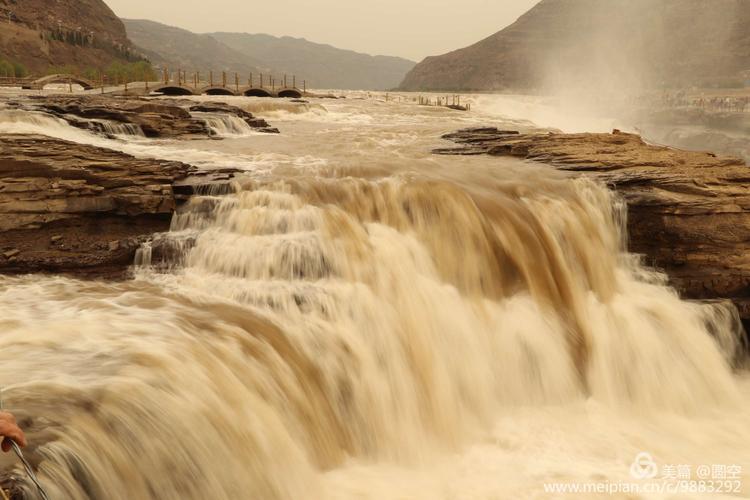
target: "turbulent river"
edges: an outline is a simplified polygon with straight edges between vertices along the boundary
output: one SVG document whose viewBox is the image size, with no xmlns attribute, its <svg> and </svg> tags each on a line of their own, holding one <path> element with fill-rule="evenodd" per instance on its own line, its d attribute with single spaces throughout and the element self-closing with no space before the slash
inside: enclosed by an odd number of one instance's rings
<svg viewBox="0 0 750 500">
<path fill-rule="evenodd" d="M 479 97 L 471 114 L 353 95 L 348 99 L 297 104 L 257 99 L 225 98 L 280 127 L 280 136 L 261 135 L 208 115 L 206 120 L 225 141 L 149 141 L 130 129 L 109 140 L 41 115 L 0 112 L 0 132 L 33 132 L 118 149 L 135 155 L 175 159 L 207 167 L 239 167 L 247 172 L 237 177 L 230 194 L 197 195 L 174 215 L 171 231 L 140 250 L 133 280 L 117 283 L 82 281 L 59 277 L 0 277 L 0 379 L 3 401 L 28 429 L 39 476 L 53 499 L 492 500 L 535 498 L 737 498 L 750 496 L 750 380 L 727 362 L 734 345 L 731 320 L 717 308 L 681 301 L 656 273 L 625 252 L 625 207 L 606 187 L 535 164 L 510 159 L 433 156 L 430 149 L 446 145 L 439 135 L 472 124 L 528 129 L 534 125 L 502 118 L 503 101 Z M 589 494 L 552 492 L 556 484 L 657 485 L 666 472 L 691 470 L 694 481 L 701 465 L 739 477 L 721 493 L 638 491 Z M 643 452 L 658 465 L 658 477 L 634 477 L 632 463 Z"/>
</svg>

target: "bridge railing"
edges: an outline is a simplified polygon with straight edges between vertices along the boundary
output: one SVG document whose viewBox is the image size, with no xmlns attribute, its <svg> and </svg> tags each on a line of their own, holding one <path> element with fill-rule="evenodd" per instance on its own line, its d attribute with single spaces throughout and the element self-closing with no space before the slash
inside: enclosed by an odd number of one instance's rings
<svg viewBox="0 0 750 500">
<path fill-rule="evenodd" d="M 217 87 L 238 90 L 245 87 L 276 90 L 287 88 L 297 88 L 298 80 L 296 75 L 288 75 L 278 76 L 266 73 L 250 73 L 246 79 L 237 73 L 207 71 L 205 74 L 198 71 L 188 73 L 188 71 L 179 69 L 173 72 L 165 67 L 162 71 L 161 85 L 176 84 L 180 86 L 196 88 Z M 301 80 L 302 91 L 306 93 L 306 80 Z"/>
<path fill-rule="evenodd" d="M 36 79 L 29 77 L 0 77 L 0 87 L 13 87 L 22 86 L 31 83 Z"/>
</svg>

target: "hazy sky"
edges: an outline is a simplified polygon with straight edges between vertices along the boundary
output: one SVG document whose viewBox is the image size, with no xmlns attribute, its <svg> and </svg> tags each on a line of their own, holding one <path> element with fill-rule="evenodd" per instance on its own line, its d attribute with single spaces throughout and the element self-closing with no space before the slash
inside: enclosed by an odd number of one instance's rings
<svg viewBox="0 0 750 500">
<path fill-rule="evenodd" d="M 302 37 L 312 41 L 372 54 L 395 55 L 419 61 L 426 56 L 440 54 L 471 44 L 492 34 L 511 23 L 539 0 L 389 0 L 364 1 L 360 0 L 104 0 L 120 17 L 148 19 L 198 32 L 230 31 Z"/>
</svg>

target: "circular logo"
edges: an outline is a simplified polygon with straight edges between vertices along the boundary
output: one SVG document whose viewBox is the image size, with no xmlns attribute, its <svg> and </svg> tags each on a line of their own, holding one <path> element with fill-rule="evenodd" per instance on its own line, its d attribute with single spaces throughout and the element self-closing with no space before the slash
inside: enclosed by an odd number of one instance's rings
<svg viewBox="0 0 750 500">
<path fill-rule="evenodd" d="M 658 466 L 649 453 L 641 452 L 636 457 L 630 468 L 631 477 L 642 480 L 645 479 L 653 479 L 658 473 Z"/>
</svg>

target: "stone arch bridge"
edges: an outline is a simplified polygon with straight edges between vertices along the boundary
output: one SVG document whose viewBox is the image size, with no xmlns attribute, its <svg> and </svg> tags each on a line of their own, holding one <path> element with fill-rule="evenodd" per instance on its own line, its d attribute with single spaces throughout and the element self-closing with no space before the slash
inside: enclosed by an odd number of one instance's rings
<svg viewBox="0 0 750 500">
<path fill-rule="evenodd" d="M 278 80 L 268 77 L 266 85 L 263 75 L 260 76 L 260 83 L 254 85 L 252 75 L 248 80 L 248 85 L 240 85 L 237 74 L 233 84 L 228 84 L 224 73 L 221 83 L 214 83 L 212 74 L 210 82 L 200 82 L 197 72 L 193 81 L 187 81 L 180 71 L 180 76 L 172 80 L 166 76 L 163 80 L 157 83 L 149 82 L 141 82 L 125 84 L 125 88 L 145 90 L 147 94 L 153 92 L 173 96 L 204 95 L 216 95 L 285 98 L 302 98 L 306 93 L 306 86 L 303 81 L 303 89 L 296 88 L 296 77 L 291 78 L 292 85 L 288 85 L 289 81 L 286 76 Z M 72 84 L 80 85 L 85 90 L 108 87 L 104 81 L 94 82 L 85 78 L 69 74 L 53 74 L 34 80 L 25 78 L 22 84 L 24 89 L 41 90 L 47 85 L 54 84 Z"/>
<path fill-rule="evenodd" d="M 189 79 L 187 72 L 179 70 L 173 75 L 165 68 L 162 81 L 155 85 L 151 91 L 167 95 L 215 95 L 261 97 L 300 98 L 306 94 L 306 85 L 304 81 L 302 90 L 296 87 L 296 75 L 289 78 L 285 74 L 283 79 L 276 79 L 269 75 L 260 74 L 258 80 L 254 80 L 253 75 L 248 78 L 246 85 L 240 82 L 239 74 L 235 73 L 232 82 L 228 81 L 226 72 L 222 72 L 219 81 L 215 80 L 213 71 L 208 73 L 208 82 L 202 81 L 200 73 L 196 72 Z"/>
<path fill-rule="evenodd" d="M 78 84 L 86 90 L 90 90 L 99 85 L 87 79 L 73 75 L 67 74 L 54 74 L 52 75 L 48 75 L 32 81 L 29 81 L 23 84 L 23 89 L 42 90 L 46 85 L 55 84 Z"/>
<path fill-rule="evenodd" d="M 173 96 L 204 95 L 216 95 L 237 96 L 260 97 L 297 98 L 301 98 L 305 93 L 303 90 L 293 87 L 270 88 L 257 86 L 200 86 L 196 87 L 191 85 L 173 83 L 161 83 L 153 87 L 152 92 Z"/>
</svg>

